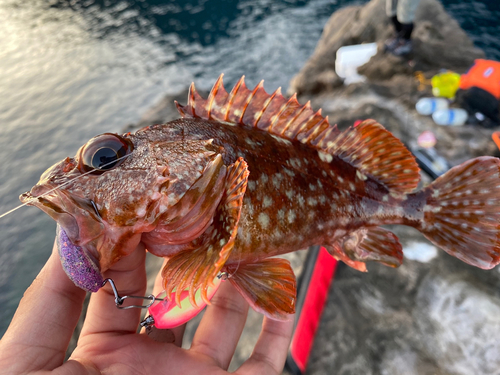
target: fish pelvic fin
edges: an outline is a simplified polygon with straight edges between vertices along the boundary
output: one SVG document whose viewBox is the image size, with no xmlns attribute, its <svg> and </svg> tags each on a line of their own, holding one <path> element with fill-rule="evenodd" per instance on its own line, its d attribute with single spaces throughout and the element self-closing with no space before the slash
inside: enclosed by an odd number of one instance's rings
<svg viewBox="0 0 500 375">
<path fill-rule="evenodd" d="M 289 315 L 295 313 L 296 291 L 296 279 L 290 264 L 287 260 L 276 258 L 270 258 L 257 263 L 227 266 L 226 269 L 230 275 L 229 279 L 232 284 L 242 295 L 252 307 L 255 310 L 274 320 L 285 320 L 289 319 Z"/>
<path fill-rule="evenodd" d="M 391 267 L 399 267 L 403 261 L 403 253 L 401 244 L 395 234 L 385 229 L 378 227 L 372 227 L 370 228 L 361 228 L 355 231 L 349 233 L 330 246 L 325 246 L 330 253 L 338 260 L 342 261 L 351 267 L 363 272 L 366 272 L 365 262 L 370 261 L 375 261 Z"/>
<path fill-rule="evenodd" d="M 175 299 L 179 307 L 184 290 L 189 290 L 189 299 L 192 305 L 196 307 L 195 296 L 197 290 L 201 290 L 201 298 L 205 303 L 210 304 L 207 294 L 209 287 L 213 287 L 213 281 L 218 275 L 231 253 L 237 233 L 238 225 L 249 173 L 247 165 L 243 158 L 239 158 L 236 162 L 227 168 L 226 183 L 223 196 L 214 214 L 212 223 L 201 236 L 192 241 L 190 248 L 182 251 L 170 258 L 162 271 L 163 284 L 167 297 L 175 290 Z"/>
<path fill-rule="evenodd" d="M 408 193 L 415 189 L 419 181 L 419 168 L 414 158 L 401 142 L 382 126 L 373 120 L 365 120 L 360 125 L 352 127 L 342 132 L 330 124 L 327 117 L 323 117 L 320 110 L 314 112 L 309 102 L 302 106 L 294 95 L 290 98 L 284 98 L 279 87 L 272 95 L 265 91 L 262 80 L 253 90 L 247 89 L 243 76 L 229 93 L 224 89 L 222 74 L 214 85 L 206 100 L 200 96 L 192 83 L 188 96 L 188 101 L 185 107 L 176 102 L 178 110 L 182 117 L 198 118 L 256 128 L 266 131 L 275 136 L 286 140 L 300 142 L 317 150 L 322 160 L 328 163 L 340 159 L 358 168 L 361 178 L 369 176 L 386 186 L 389 190 L 400 193 Z"/>
<path fill-rule="evenodd" d="M 423 208 L 424 218 L 419 224 L 415 225 L 429 240 L 449 254 L 471 265 L 484 269 L 491 269 L 500 262 L 500 159 L 486 156 L 473 159 L 453 168 L 437 179 L 422 192 L 426 197 L 426 203 Z"/>
</svg>

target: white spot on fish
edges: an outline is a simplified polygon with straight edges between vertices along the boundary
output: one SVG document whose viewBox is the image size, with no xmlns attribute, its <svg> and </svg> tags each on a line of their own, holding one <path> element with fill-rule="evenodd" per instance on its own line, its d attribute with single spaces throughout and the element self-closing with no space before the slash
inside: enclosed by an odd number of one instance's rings
<svg viewBox="0 0 500 375">
<path fill-rule="evenodd" d="M 281 210 L 278 210 L 278 219 L 281 221 L 283 221 L 285 217 L 285 211 L 283 209 L 279 209 Z"/>
<path fill-rule="evenodd" d="M 308 205 L 311 206 L 316 206 L 317 204 L 317 200 L 314 198 L 310 197 L 306 200 L 308 201 Z"/>
<path fill-rule="evenodd" d="M 250 181 L 248 181 L 247 186 L 250 191 L 254 191 L 256 187 L 256 182 L 252 180 Z"/>
<path fill-rule="evenodd" d="M 440 190 L 439 189 L 435 189 L 432 195 L 433 198 L 438 198 L 440 193 Z"/>
<path fill-rule="evenodd" d="M 303 207 L 304 205 L 305 200 L 304 200 L 303 196 L 299 194 L 297 197 L 297 200 L 300 206 Z"/>
<path fill-rule="evenodd" d="M 272 137 L 276 140 L 280 142 L 284 143 L 288 145 L 292 145 L 292 143 L 288 140 L 271 134 Z"/>
<path fill-rule="evenodd" d="M 273 201 L 271 197 L 267 196 L 265 196 L 263 202 L 263 207 L 266 208 L 272 205 Z"/>
<path fill-rule="evenodd" d="M 248 145 L 253 146 L 257 145 L 256 144 L 251 138 L 246 138 L 245 141 Z"/>
<path fill-rule="evenodd" d="M 269 225 L 270 221 L 269 216 L 265 213 L 261 212 L 258 217 L 258 221 L 261 226 L 263 229 L 267 229 Z"/>
<path fill-rule="evenodd" d="M 326 153 L 322 151 L 318 151 L 318 155 L 321 161 L 329 163 L 333 160 L 333 156 L 330 154 Z"/>
<path fill-rule="evenodd" d="M 281 181 L 283 178 L 283 176 L 279 173 L 272 175 L 272 179 L 273 185 L 277 188 L 279 188 L 281 185 Z"/>
<path fill-rule="evenodd" d="M 363 181 L 367 180 L 367 176 L 358 170 L 356 171 L 356 175 L 358 178 L 359 179 Z"/>
</svg>

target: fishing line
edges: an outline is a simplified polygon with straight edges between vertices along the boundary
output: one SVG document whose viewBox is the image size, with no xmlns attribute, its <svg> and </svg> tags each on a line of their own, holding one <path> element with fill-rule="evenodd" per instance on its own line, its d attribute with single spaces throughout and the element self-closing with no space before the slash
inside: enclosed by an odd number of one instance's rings
<svg viewBox="0 0 500 375">
<path fill-rule="evenodd" d="M 62 188 L 67 185 L 78 179 L 94 172 L 97 169 L 94 169 L 75 177 L 70 180 L 63 183 L 53 188 L 41 195 L 36 197 L 29 197 L 30 201 L 23 203 L 16 207 L 1 215 L 0 214 L 0 219 L 17 210 L 20 208 L 29 204 L 31 200 L 40 198 L 45 196 L 57 190 Z M 105 167 L 113 164 L 120 160 L 128 157 L 132 155 L 134 151 L 131 151 L 130 153 L 107 163 L 103 165 L 97 170 L 101 170 Z"/>
</svg>

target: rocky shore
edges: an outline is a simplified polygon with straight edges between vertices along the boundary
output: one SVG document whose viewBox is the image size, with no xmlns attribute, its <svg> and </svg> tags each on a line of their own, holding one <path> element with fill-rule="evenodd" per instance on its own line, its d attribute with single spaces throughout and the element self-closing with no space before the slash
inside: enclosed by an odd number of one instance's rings
<svg viewBox="0 0 500 375">
<path fill-rule="evenodd" d="M 498 269 L 487 271 L 468 266 L 436 248 L 410 227 L 391 228 L 399 238 L 405 251 L 404 264 L 396 270 L 379 264 L 368 264 L 369 273 L 361 273 L 342 265 L 338 269 L 320 325 L 309 363 L 307 374 L 499 374 L 500 364 L 500 288 L 500 273 Z M 430 86 L 420 87 L 413 74 L 420 70 L 427 79 L 443 68 L 462 73 L 478 58 L 484 57 L 484 53 L 476 48 L 455 20 L 447 14 L 438 0 L 421 0 L 415 23 L 413 53 L 405 59 L 383 53 L 382 43 L 390 36 L 392 29 L 385 14 L 385 0 L 373 0 L 363 6 L 346 7 L 334 13 L 327 24 L 315 51 L 303 68 L 291 81 L 289 92 L 298 92 L 301 104 L 310 99 L 314 108 L 323 108 L 323 113 L 342 128 L 352 125 L 357 119 L 374 118 L 410 146 L 423 130 L 431 130 L 438 140 L 436 149 L 454 165 L 478 155 L 496 155 L 498 151 L 491 139 L 492 130 L 470 125 L 455 127 L 443 127 L 435 124 L 430 117 L 422 116 L 415 111 L 415 103 L 420 97 L 431 96 Z M 336 51 L 342 46 L 378 42 L 378 53 L 358 71 L 366 77 L 366 82 L 345 85 L 335 72 Z M 163 123 L 179 117 L 172 100 L 185 101 L 187 90 L 177 95 L 166 97 L 149 111 L 139 123 L 127 127 L 128 131 L 156 123 Z M 231 368 L 235 368 L 249 356 L 259 333 L 261 317 L 252 311 Z M 295 270 L 299 276 L 305 252 L 289 255 Z M 185 343 L 188 347 L 197 322 L 189 322 Z M 155 274 L 161 261 L 152 259 L 149 263 L 151 275 Z M 429 178 L 423 175 L 423 183 L 429 182 Z"/>
</svg>

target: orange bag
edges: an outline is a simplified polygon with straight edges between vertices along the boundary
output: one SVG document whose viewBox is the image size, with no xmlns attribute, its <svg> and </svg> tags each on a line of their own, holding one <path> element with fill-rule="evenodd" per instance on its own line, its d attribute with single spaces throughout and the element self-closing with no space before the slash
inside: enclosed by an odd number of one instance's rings
<svg viewBox="0 0 500 375">
<path fill-rule="evenodd" d="M 500 99 L 500 62 L 491 60 L 477 59 L 474 64 L 469 70 L 469 71 L 461 76 L 460 83 L 460 89 L 466 90 L 472 87 L 477 87 L 489 92 L 498 99 Z"/>
</svg>

